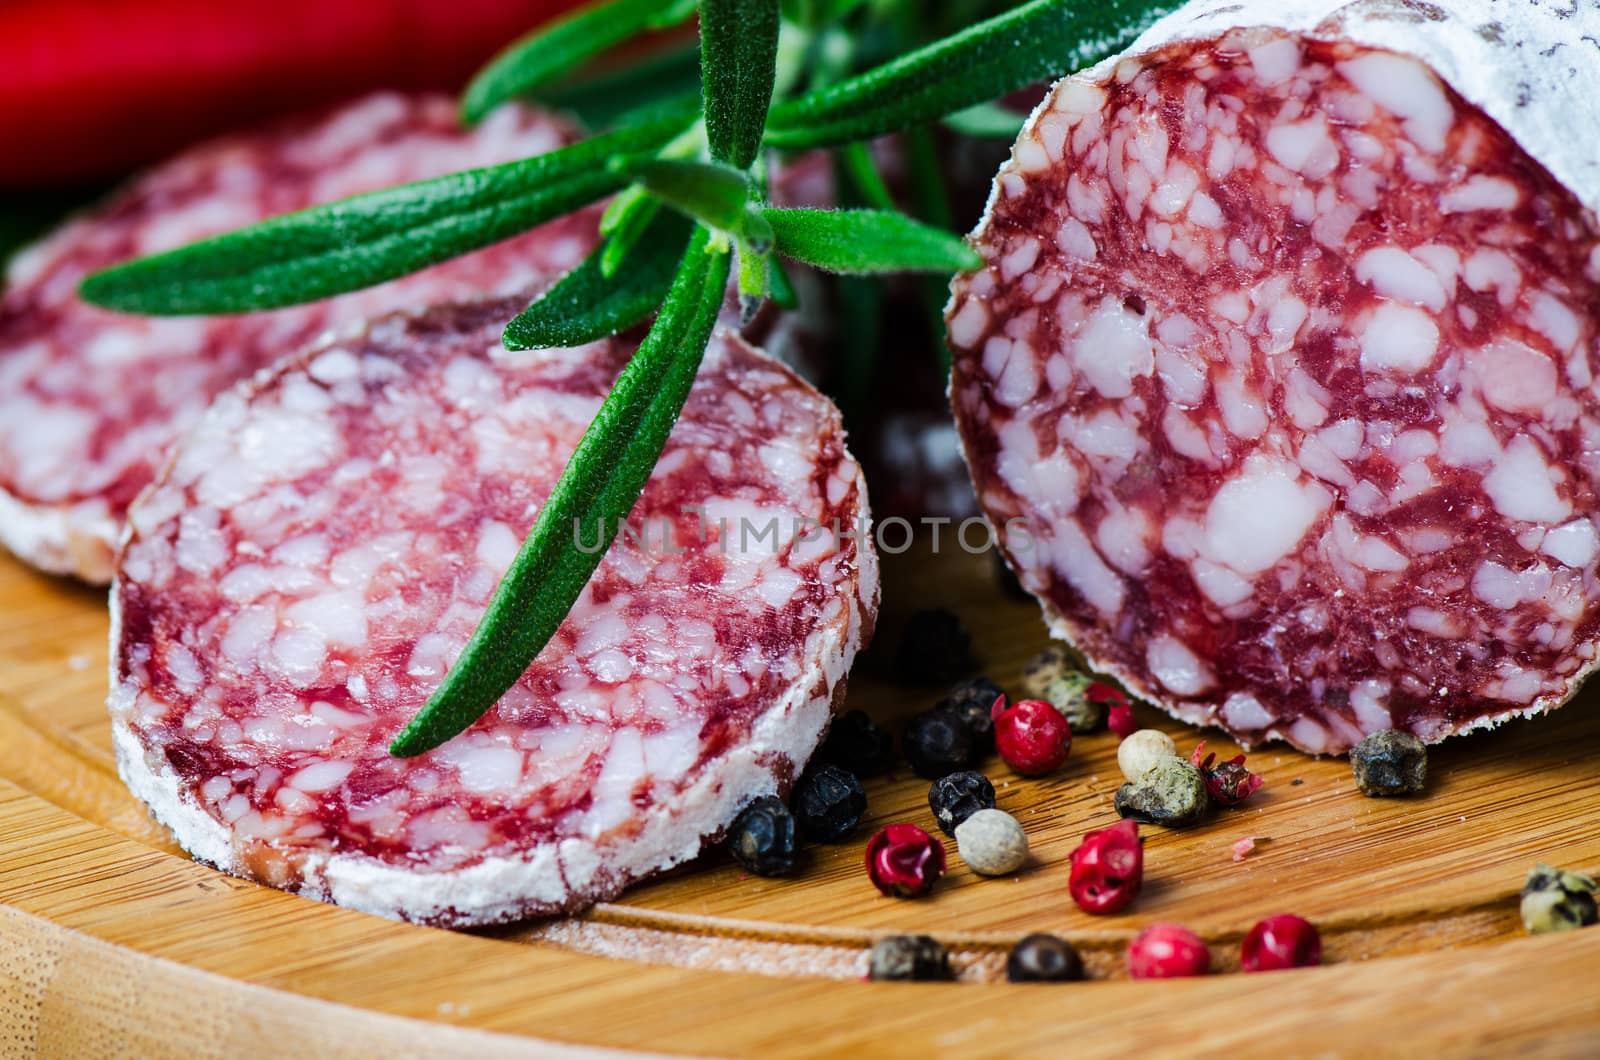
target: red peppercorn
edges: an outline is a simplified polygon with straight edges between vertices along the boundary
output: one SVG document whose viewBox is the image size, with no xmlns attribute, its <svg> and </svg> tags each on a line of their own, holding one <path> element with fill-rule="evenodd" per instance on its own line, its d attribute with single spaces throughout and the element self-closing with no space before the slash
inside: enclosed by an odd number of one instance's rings
<svg viewBox="0 0 1600 1060">
<path fill-rule="evenodd" d="M 1127 953 L 1129 975 L 1136 979 L 1173 978 L 1206 975 L 1210 966 L 1210 956 L 1204 941 L 1184 926 L 1168 923 L 1156 923 L 1144 930 L 1130 943 Z"/>
<path fill-rule="evenodd" d="M 925 894 L 946 870 L 946 852 L 942 843 L 918 826 L 906 823 L 888 825 L 872 836 L 866 845 L 865 864 L 869 878 L 884 895 L 913 897 Z"/>
<path fill-rule="evenodd" d="M 1121 739 L 1125 739 L 1140 727 L 1133 715 L 1131 704 L 1127 698 L 1121 691 L 1110 685 L 1102 682 L 1096 682 L 1087 689 L 1086 696 L 1090 701 L 1106 706 L 1108 710 L 1107 720 L 1108 728 Z"/>
<path fill-rule="evenodd" d="M 1284 914 L 1267 918 L 1257 923 L 1244 938 L 1241 949 L 1241 967 L 1247 972 L 1280 970 L 1321 964 L 1322 948 L 1319 930 L 1308 921 L 1298 916 Z"/>
<path fill-rule="evenodd" d="M 1070 856 L 1069 891 L 1076 904 L 1086 912 L 1099 915 L 1115 913 L 1127 907 L 1138 894 L 1142 885 L 1143 857 L 1137 822 L 1125 819 L 1106 829 L 1086 834 L 1082 843 Z"/>
<path fill-rule="evenodd" d="M 1001 758 L 1017 772 L 1025 776 L 1040 776 L 1055 770 L 1066 760 L 1070 751 L 1072 737 L 1069 724 L 1059 710 L 1045 700 L 1022 700 L 1008 707 L 1003 695 L 995 700 L 990 712 L 995 724 L 995 742 Z"/>
<path fill-rule="evenodd" d="M 1200 741 L 1191 755 L 1191 763 L 1202 773 L 1210 799 L 1216 804 L 1223 807 L 1232 807 L 1247 799 L 1263 785 L 1263 777 L 1248 770 L 1245 765 L 1246 757 L 1243 753 L 1218 764 L 1214 753 L 1203 756 L 1206 741 Z"/>
</svg>

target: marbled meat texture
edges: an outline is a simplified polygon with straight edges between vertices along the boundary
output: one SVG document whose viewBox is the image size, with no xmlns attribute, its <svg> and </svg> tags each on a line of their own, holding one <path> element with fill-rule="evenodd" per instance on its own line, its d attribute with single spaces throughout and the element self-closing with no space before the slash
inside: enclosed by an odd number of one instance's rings
<svg viewBox="0 0 1600 1060">
<path fill-rule="evenodd" d="M 1600 241 L 1594 217 L 1498 126 L 1413 59 L 1378 49 L 1260 28 L 1171 45 L 1115 64 L 1104 78 L 1063 80 L 1020 138 L 975 238 L 988 267 L 957 282 L 948 318 L 956 355 L 952 400 L 983 506 L 1004 534 L 1007 555 L 1057 631 L 1141 696 L 1188 720 L 1219 725 L 1246 742 L 1280 738 L 1311 752 L 1342 752 L 1371 731 L 1399 726 L 1429 741 L 1563 703 L 1594 664 L 1600 623 L 1596 491 L 1599 474 Z"/>
<path fill-rule="evenodd" d="M 456 660 L 532 521 L 633 347 L 617 339 L 578 349 L 508 355 L 497 340 L 512 303 L 493 303 L 381 319 L 359 336 L 315 349 L 220 397 L 130 513 L 130 535 L 115 582 L 111 711 L 123 777 L 193 855 L 224 870 L 324 900 L 410 921 L 465 926 L 578 909 L 695 855 L 752 799 L 784 790 L 818 745 L 856 649 L 870 633 L 879 592 L 875 553 L 852 535 L 868 517 L 864 485 L 833 406 L 788 369 L 720 331 L 644 496 L 558 635 L 493 711 L 463 735 L 418 758 L 392 759 L 386 748 Z"/>
<path fill-rule="evenodd" d="M 88 273 L 123 260 L 164 250 L 290 211 L 371 190 L 547 152 L 571 141 L 576 131 L 550 114 L 515 106 L 500 109 L 473 131 L 459 128 L 454 104 L 446 97 L 376 94 L 330 112 L 200 146 L 149 172 L 13 260 L 0 293 L 0 539 L 21 558 L 48 570 L 105 583 L 128 503 L 153 479 L 170 445 L 220 391 L 332 330 L 346 329 L 379 312 L 543 286 L 580 260 L 597 243 L 595 212 L 583 211 L 506 242 L 380 286 L 309 305 L 244 316 L 149 318 L 101 311 L 77 298 L 77 285 Z"/>
</svg>

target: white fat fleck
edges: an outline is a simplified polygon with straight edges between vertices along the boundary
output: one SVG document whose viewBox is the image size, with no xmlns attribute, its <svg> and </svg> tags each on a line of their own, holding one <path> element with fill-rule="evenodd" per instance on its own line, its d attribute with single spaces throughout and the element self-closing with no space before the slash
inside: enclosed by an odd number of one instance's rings
<svg viewBox="0 0 1600 1060">
<path fill-rule="evenodd" d="M 1544 537 L 1539 551 L 1570 567 L 1581 568 L 1591 563 L 1600 549 L 1600 540 L 1593 524 L 1586 518 L 1580 518 L 1564 525 L 1551 529 Z"/>
<path fill-rule="evenodd" d="M 1209 229 L 1221 229 L 1225 222 L 1225 218 L 1216 200 L 1202 190 L 1195 193 L 1191 199 L 1186 215 L 1189 221 L 1198 226 Z"/>
<path fill-rule="evenodd" d="M 1282 297 L 1274 301 L 1267 315 L 1266 324 L 1273 341 L 1270 352 L 1278 353 L 1287 351 L 1293 346 L 1300 329 L 1308 317 L 1310 311 L 1303 301 L 1291 295 Z"/>
<path fill-rule="evenodd" d="M 1379 537 L 1358 532 L 1352 520 L 1344 514 L 1338 514 L 1332 521 L 1334 540 L 1340 552 L 1352 563 L 1366 570 L 1376 572 L 1391 572 L 1403 570 L 1409 564 L 1406 556 Z"/>
<path fill-rule="evenodd" d="M 1279 83 L 1294 75 L 1300 69 L 1300 49 L 1298 40 L 1288 35 L 1275 35 L 1264 43 L 1247 49 L 1247 55 L 1259 81 L 1268 85 Z"/>
<path fill-rule="evenodd" d="M 1198 695 L 1215 685 L 1215 675 L 1209 666 L 1180 641 L 1169 635 L 1163 635 L 1151 640 L 1147 647 L 1146 661 L 1151 673 L 1167 689 L 1179 695 Z"/>
<path fill-rule="evenodd" d="M 1536 599 L 1548 589 L 1551 580 L 1549 571 L 1539 566 L 1519 573 L 1491 559 L 1480 563 L 1473 576 L 1472 593 L 1481 601 L 1502 610 L 1514 609 L 1524 602 Z"/>
<path fill-rule="evenodd" d="M 1487 345 L 1467 353 L 1467 363 L 1478 378 L 1484 400 L 1498 408 L 1515 412 L 1538 413 L 1557 396 L 1558 372 L 1556 363 L 1541 352 L 1511 338 L 1498 337 Z"/>
<path fill-rule="evenodd" d="M 1064 421 L 1067 436 L 1075 447 L 1085 455 L 1102 457 L 1122 461 L 1130 461 L 1143 449 L 1143 442 L 1138 432 L 1113 410 L 1105 409 L 1085 418 L 1071 418 Z"/>
<path fill-rule="evenodd" d="M 1467 258 L 1463 266 L 1462 278 L 1473 291 L 1483 292 L 1493 289 L 1502 305 L 1509 306 L 1515 301 L 1522 279 L 1520 270 L 1514 261 L 1502 251 L 1493 249 L 1479 249 Z"/>
<path fill-rule="evenodd" d="M 1109 513 L 1095 528 L 1095 542 L 1101 554 L 1116 568 L 1126 574 L 1136 576 L 1142 573 L 1150 562 L 1151 554 L 1148 542 L 1153 530 L 1144 511 L 1136 509 L 1116 509 Z"/>
<path fill-rule="evenodd" d="M 1445 308 L 1447 297 L 1445 289 L 1436 273 L 1427 265 L 1399 247 L 1384 246 L 1367 250 L 1355 262 L 1355 275 L 1358 280 L 1369 285 L 1380 295 L 1440 312 Z"/>
<path fill-rule="evenodd" d="M 326 659 L 326 640 L 318 630 L 308 627 L 283 628 L 273 639 L 269 659 L 271 665 L 287 680 L 298 687 L 306 687 L 316 682 Z"/>
<path fill-rule="evenodd" d="M 1001 335 L 993 335 L 985 345 L 983 359 L 984 370 L 995 382 L 993 393 L 994 399 L 1009 407 L 1017 407 L 1031 398 L 1038 389 L 1039 381 L 1038 361 L 1035 352 L 1024 340 L 1013 340 Z"/>
<path fill-rule="evenodd" d="M 1257 697 L 1245 692 L 1235 692 L 1226 699 L 1221 710 L 1222 718 L 1231 729 L 1247 731 L 1261 729 L 1273 723 L 1274 717 L 1261 703 Z"/>
<path fill-rule="evenodd" d="M 1454 111 L 1438 80 L 1427 68 L 1414 59 L 1388 52 L 1372 51 L 1338 64 L 1338 70 L 1362 92 L 1391 113 L 1403 119 L 1406 132 L 1426 150 L 1436 154 L 1444 151 L 1447 136 L 1454 119 Z"/>
<path fill-rule="evenodd" d="M 1088 602 L 1105 616 L 1113 616 L 1122 609 L 1125 592 L 1121 577 L 1103 561 L 1093 547 L 1076 519 L 1068 518 L 1057 526 L 1051 553 L 1053 565 L 1061 574 Z"/>
<path fill-rule="evenodd" d="M 959 308 L 951 318 L 948 326 L 950 338 L 954 344 L 967 348 L 973 348 L 989 325 L 989 313 L 983 299 L 979 297 L 969 296 L 962 301 Z M 993 278 L 986 272 L 983 276 Z"/>
<path fill-rule="evenodd" d="M 1188 166 L 1180 162 L 1172 164 L 1167 171 L 1165 180 L 1154 189 L 1149 202 L 1150 208 L 1158 216 L 1170 220 L 1182 214 L 1199 186 L 1199 176 Z"/>
<path fill-rule="evenodd" d="M 456 767 L 461 785 L 466 791 L 487 794 L 512 792 L 522 778 L 525 757 L 524 752 L 508 747 L 468 745 L 456 751 L 447 761 Z"/>
<path fill-rule="evenodd" d="M 1476 173 L 1460 185 L 1445 190 L 1440 197 L 1440 206 L 1445 213 L 1456 213 L 1480 211 L 1501 211 L 1514 209 L 1520 201 L 1520 192 L 1514 183 L 1503 178 Z"/>
<path fill-rule="evenodd" d="M 1047 459 L 1041 455 L 1032 423 L 1022 420 L 1012 420 L 1000 427 L 998 432 L 1001 443 L 997 469 L 1002 478 L 1014 492 L 1040 510 L 1065 514 L 1076 510 L 1081 494 L 1081 477 L 1077 468 L 1065 452 L 1052 453 Z"/>
<path fill-rule="evenodd" d="M 1501 453 L 1501 445 L 1492 430 L 1481 420 L 1467 419 L 1453 412 L 1448 414 L 1440 436 L 1439 457 L 1444 464 L 1454 467 L 1481 466 L 1495 461 Z"/>
<path fill-rule="evenodd" d="M 1511 441 L 1503 454 L 1483 480 L 1484 489 L 1499 512 L 1509 518 L 1532 522 L 1553 523 L 1563 521 L 1571 515 L 1571 504 L 1557 493 L 1555 475 L 1535 442 L 1526 436 L 1518 436 Z"/>
<path fill-rule="evenodd" d="M 1133 391 L 1132 380 L 1152 375 L 1155 365 L 1155 346 L 1142 317 L 1129 311 L 1116 298 L 1105 298 L 1084 324 L 1073 341 L 1075 363 L 1089 383 L 1104 396 L 1112 398 L 1129 397 Z"/>
<path fill-rule="evenodd" d="M 1421 606 L 1414 606 L 1407 611 L 1406 623 L 1408 627 L 1435 636 L 1452 639 L 1459 638 L 1462 633 L 1461 623 L 1455 616 L 1432 608 Z"/>
<path fill-rule="evenodd" d="M 475 553 L 477 559 L 497 575 L 502 575 L 508 571 L 518 552 L 521 543 L 516 534 L 507 524 L 497 521 L 487 521 L 481 526 Z"/>
<path fill-rule="evenodd" d="M 1369 316 L 1360 334 L 1360 363 L 1364 370 L 1414 374 L 1429 366 L 1437 351 L 1440 336 L 1437 325 L 1428 315 L 1418 309 L 1386 301 L 1377 306 Z"/>
<path fill-rule="evenodd" d="M 1169 443 L 1177 453 L 1191 459 L 1210 465 L 1214 460 L 1203 429 L 1181 411 L 1175 403 L 1167 406 L 1162 419 L 1162 430 Z"/>
<path fill-rule="evenodd" d="M 368 628 L 364 595 L 354 591 L 337 591 L 301 599 L 284 610 L 284 617 L 288 622 L 315 631 L 326 643 L 358 649 L 367 643 Z"/>
<path fill-rule="evenodd" d="M 1205 596 L 1221 607 L 1231 607 L 1249 598 L 1255 592 L 1253 583 L 1226 567 L 1197 557 L 1192 563 L 1192 573 L 1196 584 Z"/>
<path fill-rule="evenodd" d="M 1270 422 L 1264 404 L 1256 393 L 1239 374 L 1230 372 L 1222 375 L 1215 386 L 1217 400 L 1224 425 L 1234 436 L 1246 439 L 1254 439 L 1265 433 Z"/>
<path fill-rule="evenodd" d="M 1031 237 L 1022 239 L 1002 256 L 1000 263 L 1001 274 L 1004 280 L 1010 281 L 1032 269 L 1037 260 L 1040 248 L 1038 240 Z"/>
<path fill-rule="evenodd" d="M 1350 690 L 1349 703 L 1363 732 L 1378 732 L 1392 727 L 1392 717 L 1386 703 L 1390 690 L 1389 682 L 1371 679 L 1356 683 Z"/>
<path fill-rule="evenodd" d="M 1332 500 L 1325 490 L 1313 484 L 1301 485 L 1296 466 L 1262 454 L 1248 459 L 1242 473 L 1224 484 L 1214 496 L 1205 515 L 1205 543 L 1208 557 L 1244 574 L 1257 574 L 1271 567 L 1296 547 Z"/>
<path fill-rule="evenodd" d="M 1314 180 L 1324 178 L 1338 166 L 1340 157 L 1338 146 L 1329 133 L 1327 122 L 1323 116 L 1318 115 L 1301 122 L 1275 124 L 1266 134 L 1266 147 L 1275 159 L 1286 167 Z"/>
<path fill-rule="evenodd" d="M 1084 223 L 1075 217 L 1069 216 L 1061 223 L 1056 235 L 1056 243 L 1059 249 L 1070 257 L 1086 261 L 1094 261 L 1098 255 L 1098 248 L 1090 231 Z"/>
<path fill-rule="evenodd" d="M 355 762 L 336 760 L 326 760 L 313 763 L 300 769 L 288 777 L 286 784 L 300 791 L 310 793 L 319 793 L 331 790 L 342 784 L 354 768 Z"/>
<path fill-rule="evenodd" d="M 1550 340 L 1559 351 L 1570 351 L 1576 349 L 1582 334 L 1582 325 L 1576 314 L 1564 303 L 1546 292 L 1541 291 L 1534 294 L 1530 300 L 1531 308 L 1529 320 L 1533 327 Z"/>
</svg>

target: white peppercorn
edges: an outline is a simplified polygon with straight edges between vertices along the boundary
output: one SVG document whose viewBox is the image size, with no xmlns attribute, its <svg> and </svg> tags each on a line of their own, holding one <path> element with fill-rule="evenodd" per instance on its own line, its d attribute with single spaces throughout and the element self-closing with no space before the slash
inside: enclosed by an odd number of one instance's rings
<svg viewBox="0 0 1600 1060">
<path fill-rule="evenodd" d="M 1142 729 L 1133 733 L 1121 742 L 1117 751 L 1118 766 L 1127 781 L 1139 781 L 1162 756 L 1177 756 L 1178 750 L 1172 738 L 1162 731 L 1154 729 Z"/>
<path fill-rule="evenodd" d="M 1026 862 L 1029 850 L 1026 834 L 1014 817 L 999 809 L 982 809 L 971 815 L 955 829 L 955 835 L 959 853 L 968 866 L 981 875 L 990 876 L 1006 875 L 1016 871 Z"/>
</svg>

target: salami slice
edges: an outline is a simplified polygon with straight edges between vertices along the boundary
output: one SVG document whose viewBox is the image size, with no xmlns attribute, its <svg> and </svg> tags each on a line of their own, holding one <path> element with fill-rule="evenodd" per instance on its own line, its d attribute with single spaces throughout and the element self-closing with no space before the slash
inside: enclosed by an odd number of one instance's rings
<svg viewBox="0 0 1600 1060">
<path fill-rule="evenodd" d="M 957 282 L 947 318 L 956 353 L 952 400 L 975 485 L 1022 583 L 1040 599 L 1052 629 L 1141 696 L 1186 720 L 1220 726 L 1247 743 L 1279 738 L 1313 753 L 1342 753 L 1369 732 L 1400 727 L 1430 741 L 1560 705 L 1595 666 L 1600 634 L 1600 535 L 1596 528 L 1600 432 L 1600 156 L 1567 130 L 1600 119 L 1600 17 L 1593 6 L 1532 3 L 1205 3 L 1160 22 L 1127 55 L 1059 83 L 1031 119 L 998 177 L 976 240 L 988 266 Z"/>
<path fill-rule="evenodd" d="M 386 748 L 451 666 L 632 346 L 618 339 L 576 349 L 508 355 L 497 340 L 512 303 L 490 303 L 382 319 L 357 336 L 317 347 L 220 396 L 129 514 L 129 534 L 113 590 L 112 724 L 123 778 L 198 860 L 290 891 L 391 917 L 442 925 L 481 924 L 580 908 L 697 854 L 752 798 L 783 791 L 817 746 L 857 648 L 871 632 L 879 588 L 863 483 L 832 405 L 786 368 L 720 331 L 645 493 L 558 635 L 493 711 L 459 738 L 419 758 L 392 759 Z"/>
<path fill-rule="evenodd" d="M 460 129 L 447 97 L 378 94 L 314 118 L 292 121 L 190 150 L 154 170 L 12 261 L 0 299 L 0 539 L 21 558 L 46 569 L 102 583 L 110 578 L 113 548 L 129 501 L 151 480 L 169 445 L 221 390 L 328 331 L 349 327 L 380 312 L 485 294 L 509 294 L 547 281 L 578 262 L 596 241 L 596 216 L 590 211 L 562 219 L 523 236 L 389 284 L 311 305 L 237 317 L 154 319 L 112 314 L 78 300 L 76 286 L 86 274 L 126 258 L 152 253 L 292 210 L 378 188 L 549 151 L 571 140 L 573 130 L 552 116 L 526 108 L 504 107 L 471 132 Z"/>
</svg>

